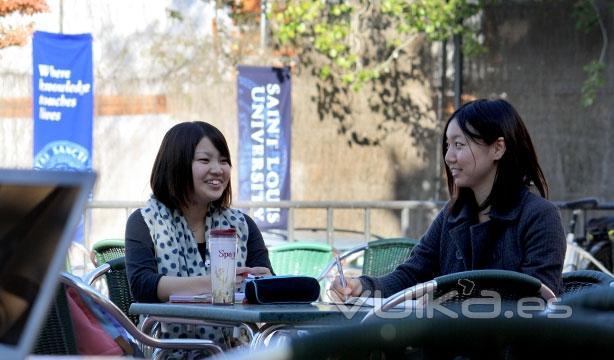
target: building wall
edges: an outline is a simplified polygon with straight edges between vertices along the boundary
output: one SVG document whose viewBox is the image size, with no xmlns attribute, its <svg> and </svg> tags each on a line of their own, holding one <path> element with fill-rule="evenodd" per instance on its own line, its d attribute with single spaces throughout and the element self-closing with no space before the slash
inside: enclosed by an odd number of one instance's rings
<svg viewBox="0 0 614 360">
<path fill-rule="evenodd" d="M 150 1 L 64 1 L 64 32 L 69 33 L 92 32 L 94 39 L 96 114 L 94 121 L 94 169 L 99 174 L 93 198 L 97 200 L 145 200 L 150 192 L 148 181 L 153 160 L 164 133 L 173 125 L 181 121 L 200 120 L 211 122 L 225 134 L 236 164 L 238 128 L 236 109 L 236 75 L 233 64 L 219 55 L 228 50 L 211 41 L 212 29 L 229 26 L 226 14 L 218 14 L 217 28 L 211 26 L 211 10 L 206 2 L 194 1 L 184 9 L 194 20 L 180 24 L 167 18 L 165 8 L 184 2 Z M 586 196 L 614 199 L 613 171 L 610 167 L 612 123 L 611 101 L 613 65 L 607 69 L 605 87 L 600 91 L 595 105 L 587 110 L 579 106 L 579 92 L 583 79 L 582 66 L 597 56 L 601 45 L 598 32 L 583 34 L 575 30 L 570 14 L 572 2 L 507 1 L 498 3 L 484 11 L 483 34 L 489 52 L 484 56 L 465 60 L 465 95 L 479 97 L 504 96 L 515 105 L 527 123 L 552 190 L 552 200 L 563 200 Z M 442 116 L 437 115 L 440 47 L 425 45 L 416 49 L 415 56 L 402 55 L 397 62 L 396 92 L 390 103 L 400 117 L 410 114 L 412 126 L 392 121 L 387 137 L 377 146 L 362 146 L 349 143 L 338 122 L 330 113 L 319 114 L 317 80 L 306 69 L 296 68 L 293 73 L 293 115 L 291 177 L 292 200 L 410 200 L 445 199 L 438 163 Z M 29 45 L 23 48 L 0 50 L 0 166 L 29 168 L 32 160 L 32 122 L 27 100 L 31 95 L 31 49 Z M 383 94 L 366 88 L 362 92 L 348 95 L 353 129 L 360 133 L 370 134 L 381 119 L 382 114 L 369 108 L 369 102 Z M 126 214 L 120 211 L 100 210 L 93 213 L 91 242 L 105 238 L 122 237 Z M 381 236 L 399 236 L 400 213 L 381 210 L 372 214 L 372 232 Z M 359 231 L 363 229 L 362 211 L 343 210 L 335 213 L 335 227 Z M 296 227 L 326 227 L 325 211 L 305 210 L 296 213 Z M 38 29 L 55 32 L 59 31 L 58 0 L 49 0 L 53 12 L 35 17 Z M 425 230 L 433 214 L 419 212 L 411 221 L 410 235 L 417 237 Z M 241 57 L 241 63 L 266 65 L 266 59 L 248 55 Z M 605 12 L 607 29 L 613 34 L 611 12 Z M 232 170 L 233 186 L 238 188 L 236 170 Z M 444 101 L 451 102 L 452 94 L 448 88 Z"/>
<path fill-rule="evenodd" d="M 551 199 L 564 200 L 593 196 L 610 201 L 614 199 L 614 169 L 611 165 L 614 130 L 614 116 L 612 99 L 614 94 L 614 64 L 612 57 L 614 46 L 614 30 L 611 8 L 606 7 L 607 1 L 598 1 L 608 34 L 605 80 L 605 85 L 599 91 L 593 106 L 585 109 L 580 103 L 580 90 L 586 76 L 582 69 L 588 63 L 599 58 L 602 45 L 601 33 L 597 28 L 586 34 L 577 30 L 572 15 L 574 1 L 500 1 L 484 12 L 483 23 L 485 43 L 489 51 L 485 56 L 467 60 L 465 66 L 465 92 L 478 97 L 503 94 L 517 109 L 527 124 L 546 176 L 551 186 Z"/>
<path fill-rule="evenodd" d="M 164 9 L 171 6 L 165 1 L 132 1 L 128 4 L 118 0 L 101 2 L 64 0 L 64 33 L 91 32 L 94 38 L 95 104 L 93 155 L 93 166 L 98 176 L 93 196 L 95 200 L 144 200 L 150 195 L 149 176 L 154 158 L 164 133 L 172 126 L 181 121 L 204 120 L 217 126 L 226 136 L 236 165 L 238 129 L 236 107 L 236 73 L 232 64 L 222 63 L 229 59 L 218 55 L 227 51 L 211 40 L 211 9 L 207 3 L 196 1 L 182 9 L 194 20 L 179 23 L 168 18 Z M 425 199 L 431 196 L 433 186 L 425 185 L 420 176 L 429 172 L 426 159 L 408 139 L 407 131 L 396 131 L 380 146 L 350 146 L 332 117 L 320 118 L 315 100 L 317 80 L 309 72 L 298 69 L 293 74 L 293 108 L 291 178 L 292 200 L 382 200 Z M 0 63 L 0 166 L 30 168 L 32 159 L 31 80 L 31 44 L 22 48 L 3 49 L 0 53 L 4 60 Z M 122 211 L 98 210 L 92 213 L 90 243 L 99 239 L 123 237 L 126 214 Z M 381 236 L 400 236 L 400 212 L 377 210 L 372 213 L 372 233 Z M 375 126 L 364 99 L 374 95 L 367 90 L 351 95 L 354 128 L 369 133 Z M 399 91 L 416 95 L 415 103 L 423 109 L 425 127 L 434 127 L 430 88 L 408 80 Z M 326 228 L 326 210 L 302 210 L 295 213 L 295 226 L 303 228 Z M 359 231 L 363 229 L 363 213 L 359 210 L 335 211 L 334 224 L 337 228 Z M 52 13 L 35 16 L 38 30 L 59 32 L 59 1 L 49 1 Z M 417 180 L 416 191 L 398 196 L 399 181 Z M 412 222 L 412 233 L 417 237 L 424 229 L 424 222 L 418 215 Z M 243 63 L 267 65 L 258 58 L 243 56 Z M 228 26 L 226 14 L 218 14 L 216 27 Z M 232 175 L 234 188 L 238 189 L 236 167 Z M 398 174 L 412 174 L 400 180 Z"/>
</svg>

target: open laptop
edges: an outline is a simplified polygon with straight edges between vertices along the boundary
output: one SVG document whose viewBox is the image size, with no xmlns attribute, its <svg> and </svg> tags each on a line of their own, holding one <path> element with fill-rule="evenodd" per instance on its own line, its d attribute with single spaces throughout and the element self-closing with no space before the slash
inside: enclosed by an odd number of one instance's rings
<svg viewBox="0 0 614 360">
<path fill-rule="evenodd" d="M 94 173 L 26 170 L 0 170 L 0 359 L 22 359 L 28 355 L 37 337 L 58 283 L 59 272 L 64 268 L 68 249 L 81 216 L 86 202 L 95 180 Z"/>
</svg>

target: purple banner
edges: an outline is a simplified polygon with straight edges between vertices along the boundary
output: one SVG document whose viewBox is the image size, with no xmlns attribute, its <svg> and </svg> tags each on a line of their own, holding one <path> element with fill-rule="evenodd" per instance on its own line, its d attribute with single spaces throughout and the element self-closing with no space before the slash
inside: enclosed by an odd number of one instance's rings
<svg viewBox="0 0 614 360">
<path fill-rule="evenodd" d="M 291 120 L 291 80 L 289 68 L 238 66 L 238 96 L 239 144 L 239 199 L 243 201 L 263 201 L 272 202 L 290 199 Z M 253 213 L 254 219 L 261 229 L 285 229 L 287 225 L 287 209 L 273 208 L 258 208 Z"/>
</svg>

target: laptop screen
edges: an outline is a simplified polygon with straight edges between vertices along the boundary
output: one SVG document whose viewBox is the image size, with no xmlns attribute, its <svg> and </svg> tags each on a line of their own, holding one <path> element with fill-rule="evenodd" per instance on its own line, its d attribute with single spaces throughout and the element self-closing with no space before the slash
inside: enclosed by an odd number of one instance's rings
<svg viewBox="0 0 614 360">
<path fill-rule="evenodd" d="M 65 264 L 67 251 L 81 217 L 86 200 L 94 181 L 94 173 L 32 171 L 28 170 L 0 170 L 0 358 L 21 358 L 27 355 L 37 337 L 40 326 L 44 319 L 58 282 L 58 275 Z"/>
</svg>

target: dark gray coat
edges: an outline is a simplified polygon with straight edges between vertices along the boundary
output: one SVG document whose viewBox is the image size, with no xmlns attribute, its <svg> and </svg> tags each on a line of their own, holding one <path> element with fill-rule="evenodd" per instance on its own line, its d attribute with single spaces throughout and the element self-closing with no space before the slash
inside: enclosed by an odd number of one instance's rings
<svg viewBox="0 0 614 360">
<path fill-rule="evenodd" d="M 462 208 L 458 215 L 451 215 L 446 206 L 440 212 L 411 254 L 408 260 L 390 274 L 377 278 L 362 276 L 363 290 L 379 290 L 384 298 L 406 288 L 432 279 L 437 276 L 475 269 L 500 269 L 516 271 L 530 275 L 540 280 L 557 294 L 561 292 L 562 284 L 561 274 L 566 250 L 565 236 L 558 208 L 550 202 L 524 189 L 519 194 L 519 201 L 516 206 L 505 212 L 490 211 L 490 220 L 480 224 L 473 220 L 468 207 Z"/>
</svg>

